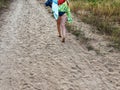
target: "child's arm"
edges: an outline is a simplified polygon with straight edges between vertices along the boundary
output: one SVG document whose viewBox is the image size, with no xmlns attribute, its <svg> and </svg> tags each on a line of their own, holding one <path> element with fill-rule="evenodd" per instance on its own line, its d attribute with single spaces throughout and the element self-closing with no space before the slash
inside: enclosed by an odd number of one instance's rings
<svg viewBox="0 0 120 90">
<path fill-rule="evenodd" d="M 71 13 L 69 6 L 68 6 L 66 14 L 67 14 L 67 19 L 70 24 L 72 22 L 72 18 Z"/>
<path fill-rule="evenodd" d="M 69 4 L 69 0 L 66 0 L 67 4 L 67 12 L 66 13 L 68 18 L 68 22 L 71 23 L 72 21 L 71 13 Z"/>
</svg>

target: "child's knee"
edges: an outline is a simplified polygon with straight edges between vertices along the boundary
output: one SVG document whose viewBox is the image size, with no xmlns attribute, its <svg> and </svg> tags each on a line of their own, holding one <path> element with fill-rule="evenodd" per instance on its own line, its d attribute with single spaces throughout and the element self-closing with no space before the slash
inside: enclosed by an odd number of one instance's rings
<svg viewBox="0 0 120 90">
<path fill-rule="evenodd" d="M 61 23 L 61 27 L 65 28 L 65 24 L 63 23 Z"/>
</svg>

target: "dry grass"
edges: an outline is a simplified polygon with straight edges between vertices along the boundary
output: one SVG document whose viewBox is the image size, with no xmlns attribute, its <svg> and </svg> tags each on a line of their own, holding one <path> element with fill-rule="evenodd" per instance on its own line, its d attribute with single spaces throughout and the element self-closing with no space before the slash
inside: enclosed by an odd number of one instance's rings
<svg viewBox="0 0 120 90">
<path fill-rule="evenodd" d="M 76 13 L 78 17 L 85 22 L 93 25 L 96 26 L 101 33 L 112 37 L 109 39 L 111 40 L 115 43 L 117 43 L 114 45 L 118 45 L 114 47 L 120 48 L 120 0 L 71 0 L 71 4 L 70 4 L 72 12 Z"/>
<path fill-rule="evenodd" d="M 9 1 L 13 1 L 11 0 L 0 0 L 0 10 L 2 8 L 6 8 Z"/>
</svg>

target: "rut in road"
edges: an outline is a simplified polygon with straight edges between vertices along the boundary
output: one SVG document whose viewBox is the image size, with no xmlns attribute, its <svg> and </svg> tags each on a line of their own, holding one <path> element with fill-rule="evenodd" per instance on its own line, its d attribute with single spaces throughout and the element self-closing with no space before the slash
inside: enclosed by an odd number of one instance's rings
<svg viewBox="0 0 120 90">
<path fill-rule="evenodd" d="M 10 7 L 10 9 L 1 15 L 2 20 L 0 20 L 1 27 L 0 28 L 0 90 L 120 90 L 120 61 L 119 63 L 120 58 L 117 53 L 113 53 L 108 56 L 102 56 L 94 54 L 89 52 L 81 46 L 79 45 L 74 36 L 68 33 L 67 39 L 65 44 L 61 43 L 60 39 L 61 38 L 57 37 L 56 22 L 46 10 L 43 4 L 41 4 L 36 0 L 14 0 Z"/>
</svg>

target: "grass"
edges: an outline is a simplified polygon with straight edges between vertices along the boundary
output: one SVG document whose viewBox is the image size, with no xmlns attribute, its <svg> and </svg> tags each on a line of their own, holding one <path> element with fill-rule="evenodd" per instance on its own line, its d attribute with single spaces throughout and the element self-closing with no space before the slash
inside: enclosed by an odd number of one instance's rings
<svg viewBox="0 0 120 90">
<path fill-rule="evenodd" d="M 0 9 L 7 7 L 7 5 L 10 0 L 0 0 Z"/>
<path fill-rule="evenodd" d="M 75 35 L 77 40 L 80 40 L 80 42 L 86 44 L 89 39 L 90 38 L 86 38 L 83 31 L 81 31 L 81 29 L 76 26 L 72 24 L 68 24 L 68 22 L 66 25 L 68 32 L 73 33 L 71 34 Z"/>
<path fill-rule="evenodd" d="M 0 0 L 0 8 L 2 8 L 5 4 L 4 0 Z"/>
<path fill-rule="evenodd" d="M 116 48 L 120 49 L 120 0 L 70 0 L 70 5 L 72 13 L 73 12 L 83 21 L 87 23 L 97 27 L 97 28 L 101 33 L 102 34 L 109 36 L 110 36 L 110 40 L 113 41 Z"/>
</svg>

